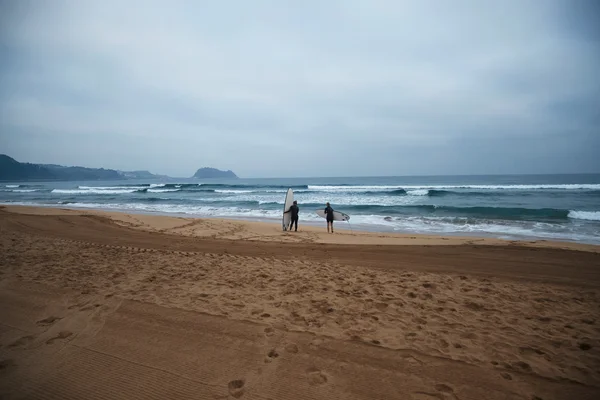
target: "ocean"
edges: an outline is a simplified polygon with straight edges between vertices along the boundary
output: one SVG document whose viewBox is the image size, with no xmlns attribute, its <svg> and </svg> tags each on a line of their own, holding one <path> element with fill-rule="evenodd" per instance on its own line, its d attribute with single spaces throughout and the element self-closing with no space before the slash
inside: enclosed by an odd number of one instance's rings
<svg viewBox="0 0 600 400">
<path fill-rule="evenodd" d="M 507 239 L 554 239 L 596 244 L 600 244 L 600 174 L 571 174 L 567 175 L 445 176 L 260 179 L 218 180 L 171 179 L 158 181 L 25 182 L 0 183 L 0 204 L 54 206 L 84 209 L 92 209 L 198 217 L 217 217 L 280 222 L 286 189 L 292 187 L 300 207 L 300 224 L 326 224 L 315 212 L 329 201 L 333 208 L 351 216 L 349 223 L 338 223 L 338 227 L 373 231 L 454 235 L 489 236 Z"/>
</svg>

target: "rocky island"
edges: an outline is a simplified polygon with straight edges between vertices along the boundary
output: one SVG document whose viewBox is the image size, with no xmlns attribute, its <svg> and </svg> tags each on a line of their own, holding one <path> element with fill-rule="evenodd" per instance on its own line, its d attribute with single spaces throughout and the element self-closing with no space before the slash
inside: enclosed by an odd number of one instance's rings
<svg viewBox="0 0 600 400">
<path fill-rule="evenodd" d="M 215 178 L 238 179 L 237 175 L 231 170 L 223 171 L 218 169 L 205 167 L 197 170 L 193 177 L 194 178 L 208 179 Z"/>
</svg>

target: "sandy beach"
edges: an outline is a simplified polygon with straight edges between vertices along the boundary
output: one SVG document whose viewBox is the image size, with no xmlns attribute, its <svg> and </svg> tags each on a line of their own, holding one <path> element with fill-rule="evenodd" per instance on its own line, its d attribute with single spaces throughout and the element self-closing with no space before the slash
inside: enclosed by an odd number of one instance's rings
<svg viewBox="0 0 600 400">
<path fill-rule="evenodd" d="M 384 234 L 338 230 L 331 236 L 324 227 L 300 226 L 299 232 L 283 232 L 278 224 L 212 219 L 199 219 L 45 208 L 5 207 L 0 208 L 0 398 L 69 399 L 452 399 L 600 399 L 600 246 L 548 241 L 506 241 L 490 238 Z"/>
</svg>

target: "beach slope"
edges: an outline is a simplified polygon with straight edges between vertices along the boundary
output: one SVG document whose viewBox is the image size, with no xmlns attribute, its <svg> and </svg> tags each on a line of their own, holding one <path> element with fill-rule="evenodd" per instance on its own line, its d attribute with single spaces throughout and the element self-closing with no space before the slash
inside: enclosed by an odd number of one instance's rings
<svg viewBox="0 0 600 400">
<path fill-rule="evenodd" d="M 331 236 L 314 227 L 295 234 L 281 232 L 272 224 L 27 208 L 0 209 L 0 395 L 4 398 L 41 398 L 304 399 L 592 399 L 600 396 L 600 256 L 596 247 L 543 242 L 524 243 L 475 238 L 451 238 L 342 232 Z"/>
</svg>

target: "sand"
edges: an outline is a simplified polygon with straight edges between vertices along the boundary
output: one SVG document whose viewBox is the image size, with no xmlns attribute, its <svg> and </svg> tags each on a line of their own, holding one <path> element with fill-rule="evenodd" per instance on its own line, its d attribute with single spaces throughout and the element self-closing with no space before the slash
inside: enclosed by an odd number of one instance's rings
<svg viewBox="0 0 600 400">
<path fill-rule="evenodd" d="M 503 241 L 498 239 L 385 234 L 341 231 L 328 235 L 324 227 L 300 227 L 300 232 L 284 233 L 277 224 L 211 219 L 195 219 L 44 208 L 4 207 L 0 213 L 0 398 L 113 398 L 372 399 L 600 399 L 600 246 L 542 241 Z"/>
</svg>

